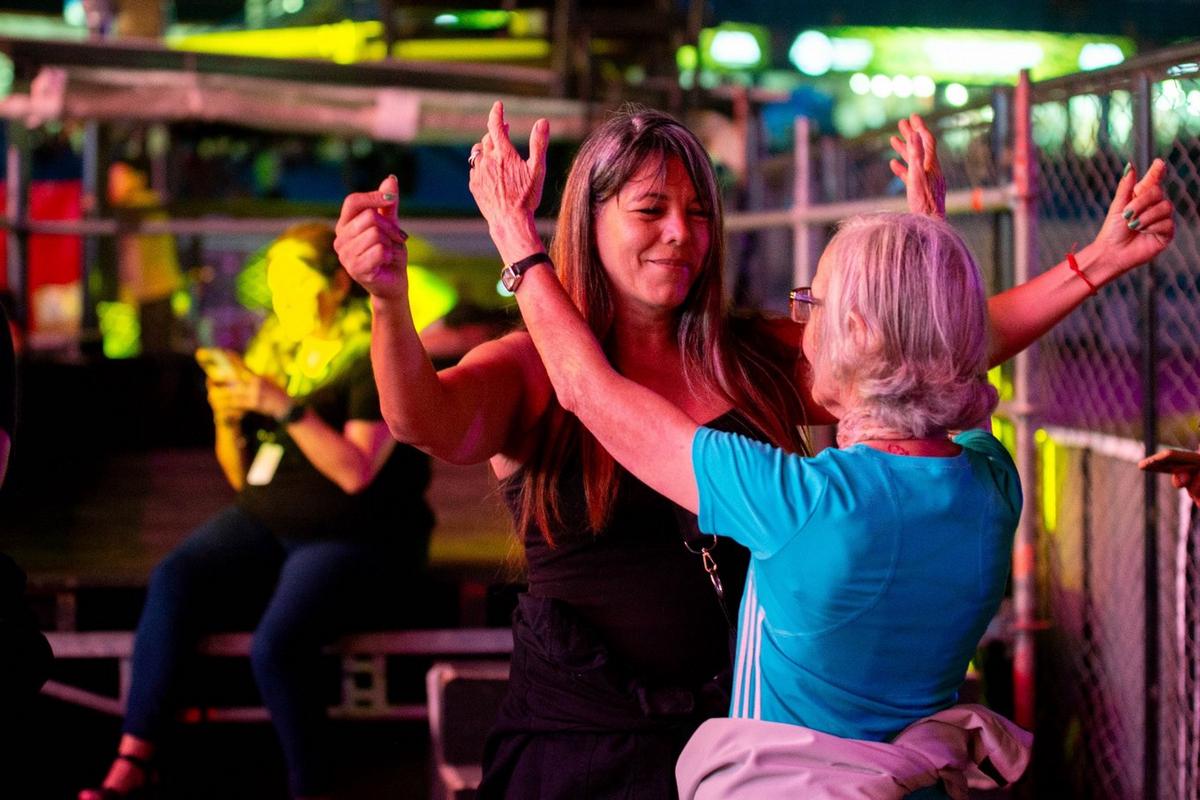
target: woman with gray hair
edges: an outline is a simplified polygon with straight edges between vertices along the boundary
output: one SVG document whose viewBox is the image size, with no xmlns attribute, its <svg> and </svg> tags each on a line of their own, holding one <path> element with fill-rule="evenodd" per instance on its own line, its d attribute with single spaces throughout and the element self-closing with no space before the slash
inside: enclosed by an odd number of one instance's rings
<svg viewBox="0 0 1200 800">
<path fill-rule="evenodd" d="M 960 237 L 945 222 L 907 213 L 851 219 L 842 226 L 821 260 L 813 286 L 792 291 L 794 320 L 803 324 L 802 350 L 812 370 L 812 399 L 843 420 L 839 448 L 810 458 L 705 425 L 647 382 L 619 372 L 544 258 L 530 259 L 543 251 L 522 189 L 529 174 L 495 109 L 470 184 L 504 261 L 530 262 L 514 293 L 560 406 L 580 420 L 614 459 L 645 484 L 699 517 L 700 531 L 727 535 L 751 549 L 752 559 L 740 613 L 731 716 L 800 726 L 847 739 L 882 742 L 954 703 L 969 659 L 1002 597 L 1022 498 L 1017 470 L 1005 449 L 988 431 L 997 393 L 987 382 L 988 308 L 978 267 Z M 1120 272 L 1157 255 L 1173 238 L 1172 210 L 1158 188 L 1165 168 L 1158 161 L 1141 182 L 1127 169 L 1097 240 L 1078 259 Z M 702 249 L 688 235 L 689 194 L 686 176 L 671 162 L 645 164 L 597 216 L 652 202 L 677 231 L 644 248 L 642 260 L 654 263 L 668 254 Z"/>
<path fill-rule="evenodd" d="M 729 637 L 749 553 L 733 541 L 699 533 L 673 493 L 665 495 L 618 467 L 619 453 L 586 428 L 563 400 L 526 331 L 477 346 L 452 368 L 436 373 L 413 328 L 405 283 L 406 237 L 397 220 L 397 181 L 390 175 L 376 192 L 354 193 L 344 201 L 335 245 L 348 272 L 371 293 L 374 319 L 371 354 L 385 418 L 394 437 L 454 463 L 490 460 L 524 548 L 528 586 L 514 615 L 514 651 L 508 696 L 488 745 L 481 796 L 523 798 L 673 797 L 673 765 L 686 740 L 705 718 L 727 714 L 731 664 Z M 658 112 L 632 108 L 613 115 L 584 141 L 566 180 L 556 232 L 547 256 L 532 219 L 542 194 L 548 129 L 544 120 L 533 126 L 528 160 L 515 153 L 498 103 L 489 118 L 489 133 L 471 152 L 471 186 L 506 265 L 501 280 L 521 298 L 527 278 L 547 271 L 537 267 L 553 259 L 564 289 L 605 358 L 625 377 L 698 427 L 736 431 L 791 452 L 806 452 L 797 426 L 834 419 L 810 396 L 796 347 L 800 329 L 788 320 L 737 320 L 728 310 L 722 292 L 723 231 L 721 204 L 711 163 L 696 137 L 675 119 Z M 994 363 L 1016 353 L 1086 298 L 1085 280 L 1102 284 L 1137 262 L 1090 262 L 1080 254 L 1088 279 L 1056 267 L 1045 278 L 991 299 Z M 940 191 L 925 191 L 937 176 L 931 138 L 917 120 L 901 123 L 908 172 L 923 176 L 909 190 L 925 198 L 917 207 L 936 213 Z M 625 421 L 646 443 L 659 441 L 658 418 L 641 412 Z"/>
</svg>

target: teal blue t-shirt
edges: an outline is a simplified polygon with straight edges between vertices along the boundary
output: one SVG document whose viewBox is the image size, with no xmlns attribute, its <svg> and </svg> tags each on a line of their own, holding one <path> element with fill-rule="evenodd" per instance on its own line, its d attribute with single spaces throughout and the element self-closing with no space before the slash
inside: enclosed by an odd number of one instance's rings
<svg viewBox="0 0 1200 800">
<path fill-rule="evenodd" d="M 842 737 L 886 742 L 915 720 L 952 706 L 978 641 L 1000 604 L 1010 567 L 1012 540 L 1023 503 L 1018 475 L 1010 455 L 991 434 L 976 429 L 955 437 L 963 452 L 948 458 L 900 456 L 857 445 L 804 458 L 738 435 L 700 427 L 691 452 L 699 491 L 699 522 L 702 532 L 724 534 L 746 545 L 753 555 L 739 621 L 731 716 L 803 725 Z"/>
</svg>

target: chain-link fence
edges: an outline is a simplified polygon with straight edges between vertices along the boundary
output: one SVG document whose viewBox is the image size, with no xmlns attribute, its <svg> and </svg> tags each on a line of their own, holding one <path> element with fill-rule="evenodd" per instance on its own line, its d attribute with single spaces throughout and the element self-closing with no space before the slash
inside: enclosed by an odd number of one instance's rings
<svg viewBox="0 0 1200 800">
<path fill-rule="evenodd" d="M 1200 45 L 1141 58 L 1120 67 L 1033 85 L 1028 92 L 998 89 L 989 104 L 928 120 L 937 135 L 950 195 L 949 218 L 965 236 L 994 291 L 1034 275 L 1095 238 L 1126 163 L 1144 170 L 1156 156 L 1168 165 L 1164 186 L 1176 209 L 1176 241 L 1154 264 L 1112 282 L 1056 327 L 1021 359 L 995 372 L 1002 396 L 998 433 L 1016 452 L 1026 490 L 1027 515 L 1015 554 L 1014 709 L 1005 709 L 1037 729 L 1035 765 L 1027 785 L 1033 797 L 1200 798 L 1200 546 L 1194 512 L 1163 476 L 1145 477 L 1135 462 L 1158 443 L 1195 448 L 1200 436 Z M 904 189 L 887 168 L 890 129 L 848 141 L 799 140 L 794 158 L 761 173 L 763 209 L 793 203 L 790 211 L 731 215 L 731 228 L 751 240 L 770 227 L 771 247 L 742 245 L 757 273 L 764 251 L 772 255 L 763 304 L 782 294 L 784 282 L 806 283 L 835 218 L 897 204 Z M 1037 642 L 1035 690 L 1032 642 Z"/>
<path fill-rule="evenodd" d="M 1063 796 L 1196 798 L 1200 792 L 1197 776 L 1200 722 L 1197 692 L 1197 581 L 1192 513 L 1163 478 L 1145 478 L 1132 463 L 1157 442 L 1192 448 L 1200 441 L 1200 250 L 1197 246 L 1197 173 L 1200 165 L 1200 53 L 1200 46 L 1101 75 L 1084 75 L 1035 87 L 1032 111 L 1038 151 L 1039 245 L 1051 257 L 1089 239 L 1105 214 L 1110 191 L 1127 162 L 1144 168 L 1157 156 L 1169 165 L 1164 186 L 1177 211 L 1176 242 L 1149 269 L 1113 282 L 1042 340 L 1036 352 L 1032 391 L 1043 430 L 1039 450 L 1043 612 L 1054 625 L 1039 649 L 1041 764 L 1039 787 Z"/>
</svg>

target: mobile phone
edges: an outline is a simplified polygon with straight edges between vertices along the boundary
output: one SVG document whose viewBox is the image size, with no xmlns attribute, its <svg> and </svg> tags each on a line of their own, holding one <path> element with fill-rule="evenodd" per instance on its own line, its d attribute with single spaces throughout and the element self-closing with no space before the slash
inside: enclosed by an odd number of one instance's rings
<svg viewBox="0 0 1200 800">
<path fill-rule="evenodd" d="M 1140 469 L 1153 472 L 1170 473 L 1188 470 L 1200 471 L 1200 452 L 1173 448 L 1167 448 L 1141 460 L 1138 464 Z"/>
<path fill-rule="evenodd" d="M 238 370 L 227 351 L 219 348 L 197 348 L 195 355 L 196 360 L 211 380 L 218 383 L 228 383 L 234 381 L 238 375 Z"/>
</svg>

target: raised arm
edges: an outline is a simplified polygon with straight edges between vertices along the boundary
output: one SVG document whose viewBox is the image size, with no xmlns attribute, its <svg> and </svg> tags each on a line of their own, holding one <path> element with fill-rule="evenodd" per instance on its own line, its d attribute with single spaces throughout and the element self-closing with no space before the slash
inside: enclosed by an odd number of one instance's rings
<svg viewBox="0 0 1200 800">
<path fill-rule="evenodd" d="M 647 485 L 685 508 L 697 511 L 697 489 L 691 462 L 691 442 L 698 426 L 684 412 L 658 394 L 620 375 L 612 368 L 595 337 L 550 268 L 543 264 L 527 270 L 515 293 L 520 310 L 561 405 L 577 416 L 614 458 Z M 530 183 L 540 184 L 544 164 L 548 126 L 545 120 L 538 120 L 531 135 L 529 160 L 522 159 L 509 140 L 501 103 L 496 102 L 489 117 L 488 133 L 482 140 L 482 151 L 471 174 L 470 187 L 505 264 L 516 262 L 544 249 L 535 229 L 532 211 L 522 199 L 530 190 Z"/>
<path fill-rule="evenodd" d="M 1133 169 L 1127 169 L 1117 187 L 1116 194 L 1097 239 L 1074 256 L 1083 278 L 1073 270 L 1066 259 L 1028 282 L 996 295 L 988 301 L 992 337 L 991 365 L 999 364 L 1029 346 L 1077 307 L 1097 288 L 1155 257 L 1170 241 L 1174 233 L 1170 202 L 1165 199 L 1160 184 L 1166 168 L 1160 159 L 1155 161 L 1140 182 Z M 899 135 L 890 138 L 897 157 L 890 160 L 891 171 L 905 183 L 910 211 L 944 219 L 946 187 L 937 155 L 936 139 L 920 117 L 915 114 L 899 122 Z"/>
<path fill-rule="evenodd" d="M 374 315 L 371 356 L 384 418 L 393 437 L 453 463 L 476 463 L 501 453 L 515 457 L 520 435 L 538 419 L 549 397 L 549 385 L 535 355 L 518 334 L 474 348 L 455 367 L 436 373 L 414 326 L 408 296 L 406 235 L 397 222 L 396 209 L 398 186 L 394 176 L 387 177 L 376 192 L 351 194 L 344 202 L 338 223 L 335 245 L 340 261 L 352 277 L 370 292 Z"/>
<path fill-rule="evenodd" d="M 1139 182 L 1135 169 L 1129 166 L 1117 186 L 1113 200 L 1096 239 L 1074 255 L 1079 272 L 1074 270 L 1067 259 L 1023 284 L 991 298 L 989 308 L 994 338 L 992 362 L 998 363 L 1014 355 L 1045 333 L 1093 293 L 1093 285 L 1097 289 L 1129 271 L 1152 260 L 1170 244 L 1175 232 L 1172 203 L 1164 195 L 1161 184 L 1166 168 L 1162 160 L 1155 160 Z"/>
</svg>

